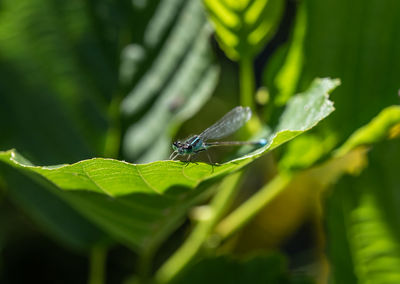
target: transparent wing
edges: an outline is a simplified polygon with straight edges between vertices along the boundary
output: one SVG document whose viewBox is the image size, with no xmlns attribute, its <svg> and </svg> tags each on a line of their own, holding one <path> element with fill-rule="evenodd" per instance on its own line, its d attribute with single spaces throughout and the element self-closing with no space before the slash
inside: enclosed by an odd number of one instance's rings
<svg viewBox="0 0 400 284">
<path fill-rule="evenodd" d="M 233 109 L 222 117 L 221 119 L 201 133 L 198 137 L 204 141 L 211 139 L 219 139 L 227 136 L 233 133 L 243 126 L 250 118 L 252 113 L 250 108 L 246 107 L 238 106 Z"/>
</svg>

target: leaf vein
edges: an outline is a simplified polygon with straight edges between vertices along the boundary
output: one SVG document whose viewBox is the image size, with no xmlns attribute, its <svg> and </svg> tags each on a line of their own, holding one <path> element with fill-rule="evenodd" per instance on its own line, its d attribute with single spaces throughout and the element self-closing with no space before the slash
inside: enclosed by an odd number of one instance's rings
<svg viewBox="0 0 400 284">
<path fill-rule="evenodd" d="M 159 190 L 154 187 L 145 179 L 138 166 L 136 164 L 135 167 L 139 175 L 147 186 L 154 191 L 159 194 L 162 195 L 162 194 Z"/>
</svg>

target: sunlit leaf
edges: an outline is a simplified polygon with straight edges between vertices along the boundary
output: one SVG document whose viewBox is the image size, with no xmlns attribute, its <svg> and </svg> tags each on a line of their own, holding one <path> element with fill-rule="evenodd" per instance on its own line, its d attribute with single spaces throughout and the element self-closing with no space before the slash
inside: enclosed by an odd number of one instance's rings
<svg viewBox="0 0 400 284">
<path fill-rule="evenodd" d="M 204 3 L 209 13 L 209 17 L 214 25 L 216 32 L 218 41 L 221 47 L 232 60 L 237 60 L 241 57 L 252 57 L 258 53 L 268 39 L 272 36 L 279 21 L 283 10 L 284 2 L 280 0 L 257 0 L 235 1 L 213 0 L 204 0 Z"/>
<path fill-rule="evenodd" d="M 364 193 L 359 205 L 350 212 L 349 221 L 349 240 L 353 254 L 356 275 L 361 283 L 381 283 L 388 282 L 395 283 L 400 281 L 400 272 L 397 267 L 400 267 L 400 246 L 396 238 L 396 235 L 392 233 L 390 228 L 382 215 L 384 213 L 380 209 L 373 196 Z"/>
<path fill-rule="evenodd" d="M 332 91 L 338 84 L 338 80 L 322 79 L 317 79 L 307 91 L 294 97 L 289 103 L 276 130 L 268 139 L 267 145 L 251 153 L 221 165 L 211 165 L 203 163 L 187 163 L 176 161 L 159 161 L 147 164 L 133 164 L 111 159 L 96 158 L 79 162 L 74 164 L 49 167 L 34 166 L 15 151 L 1 152 L 0 160 L 17 170 L 24 175 L 37 174 L 57 187 L 54 193 L 84 216 L 96 224 L 122 242 L 137 250 L 146 249 L 160 243 L 176 226 L 182 219 L 188 208 L 197 202 L 205 190 L 196 188 L 202 182 L 225 175 L 238 170 L 255 159 L 311 128 L 333 111 L 333 107 L 328 98 L 328 92 Z M 3 178 L 7 182 L 7 174 Z"/>
<path fill-rule="evenodd" d="M 264 80 L 267 87 L 274 96 L 274 103 L 279 106 L 283 105 L 288 101 L 291 96 L 295 94 L 302 70 L 304 57 L 303 52 L 307 21 L 307 16 L 305 7 L 305 3 L 301 3 L 298 8 L 295 22 L 290 41 L 282 46 L 274 53 L 265 69 L 264 76 Z"/>
<path fill-rule="evenodd" d="M 377 142 L 386 138 L 392 137 L 396 136 L 392 130 L 400 124 L 400 106 L 397 105 L 386 108 L 379 113 L 370 123 L 354 132 L 348 140 L 337 151 L 337 156 L 347 152 L 351 149 L 360 145 L 369 145 Z"/>
<path fill-rule="evenodd" d="M 280 170 L 284 171 L 297 170 L 308 168 L 316 163 L 320 159 L 326 155 L 330 152 L 337 142 L 334 135 L 305 134 L 292 141 L 287 145 L 286 150 L 282 157 L 279 161 L 279 166 Z"/>
</svg>

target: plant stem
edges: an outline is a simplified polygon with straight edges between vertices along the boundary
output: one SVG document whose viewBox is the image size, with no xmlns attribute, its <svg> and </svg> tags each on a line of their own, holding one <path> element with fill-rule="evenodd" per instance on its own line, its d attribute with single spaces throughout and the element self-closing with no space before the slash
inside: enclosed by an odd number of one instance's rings
<svg viewBox="0 0 400 284">
<path fill-rule="evenodd" d="M 154 256 L 155 251 L 153 250 L 149 250 L 142 253 L 139 259 L 138 265 L 137 270 L 138 268 L 138 278 L 139 282 L 137 283 L 149 283 L 150 275 L 151 275 L 152 263 Z"/>
<path fill-rule="evenodd" d="M 240 102 L 242 106 L 248 106 L 254 110 L 254 90 L 255 80 L 253 66 L 253 61 L 251 57 L 244 56 L 240 59 L 239 64 L 239 70 L 240 82 L 239 80 L 240 88 Z"/>
<path fill-rule="evenodd" d="M 106 255 L 107 249 L 103 246 L 99 245 L 92 248 L 90 256 L 90 268 L 89 275 L 88 284 L 103 284 L 104 282 L 105 268 L 106 259 Z"/>
<path fill-rule="evenodd" d="M 238 172 L 225 178 L 218 187 L 217 192 L 210 205 L 210 217 L 205 220 L 200 220 L 186 241 L 163 265 L 157 272 L 155 277 L 158 283 L 167 283 L 172 279 L 190 263 L 190 262 L 196 255 L 214 228 L 215 224 L 218 222 L 222 215 L 231 203 L 235 195 L 238 183 L 243 173 Z"/>
<path fill-rule="evenodd" d="M 288 175 L 279 174 L 274 177 L 272 181 L 271 181 L 251 197 L 239 207 L 220 222 L 216 228 L 216 232 L 222 239 L 226 239 L 241 228 L 246 224 L 269 202 L 279 194 L 288 184 L 292 178 Z"/>
</svg>

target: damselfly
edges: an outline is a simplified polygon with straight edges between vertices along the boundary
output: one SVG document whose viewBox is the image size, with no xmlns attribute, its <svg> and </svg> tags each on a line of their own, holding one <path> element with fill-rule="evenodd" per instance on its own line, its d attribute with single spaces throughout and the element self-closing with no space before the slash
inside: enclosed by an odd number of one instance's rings
<svg viewBox="0 0 400 284">
<path fill-rule="evenodd" d="M 237 106 L 225 115 L 218 121 L 198 135 L 192 136 L 184 141 L 176 141 L 172 143 L 173 152 L 169 158 L 173 160 L 180 155 L 184 155 L 188 156 L 188 161 L 190 161 L 192 155 L 205 151 L 211 147 L 219 146 L 238 145 L 254 145 L 263 146 L 267 143 L 265 139 L 261 139 L 257 141 L 234 141 L 212 142 L 208 142 L 208 140 L 216 140 L 227 136 L 235 132 L 245 124 L 250 118 L 252 114 L 249 107 Z M 207 151 L 208 158 L 211 164 L 210 157 Z"/>
</svg>

